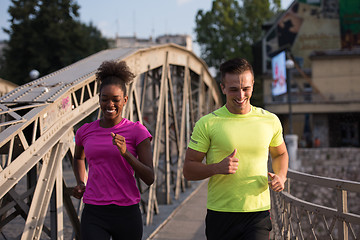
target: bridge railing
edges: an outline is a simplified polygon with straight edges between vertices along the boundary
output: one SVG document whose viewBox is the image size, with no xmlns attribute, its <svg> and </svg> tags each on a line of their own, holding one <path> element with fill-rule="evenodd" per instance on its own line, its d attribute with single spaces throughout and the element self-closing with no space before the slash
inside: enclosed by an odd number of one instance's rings
<svg viewBox="0 0 360 240">
<path fill-rule="evenodd" d="M 289 169 L 285 192 L 278 193 L 272 192 L 272 214 L 274 227 L 275 239 L 359 239 L 360 235 L 360 210 L 359 206 L 360 194 L 360 183 L 357 182 L 317 176 L 299 172 Z M 302 199 L 297 197 L 302 195 Z"/>
</svg>

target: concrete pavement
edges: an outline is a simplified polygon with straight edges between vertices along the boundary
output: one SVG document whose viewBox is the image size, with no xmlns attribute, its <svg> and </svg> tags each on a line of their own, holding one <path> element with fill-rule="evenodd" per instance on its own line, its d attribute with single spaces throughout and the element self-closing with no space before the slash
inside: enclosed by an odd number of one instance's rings
<svg viewBox="0 0 360 240">
<path fill-rule="evenodd" d="M 205 240 L 205 223 L 206 209 L 207 187 L 207 181 L 203 181 L 169 216 L 146 240 Z"/>
</svg>

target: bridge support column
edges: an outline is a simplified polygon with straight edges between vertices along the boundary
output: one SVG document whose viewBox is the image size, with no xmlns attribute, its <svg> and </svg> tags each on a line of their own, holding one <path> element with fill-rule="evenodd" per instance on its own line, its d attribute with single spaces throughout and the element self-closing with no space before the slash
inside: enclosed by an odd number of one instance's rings
<svg viewBox="0 0 360 240">
<path fill-rule="evenodd" d="M 347 191 L 341 190 L 337 190 L 337 201 L 338 205 L 337 208 L 339 213 L 348 213 L 347 195 Z M 338 219 L 339 222 L 338 225 L 339 230 L 338 231 L 339 236 L 338 234 L 339 239 L 348 240 L 348 227 L 345 221 L 342 220 L 344 219 Z"/>
</svg>

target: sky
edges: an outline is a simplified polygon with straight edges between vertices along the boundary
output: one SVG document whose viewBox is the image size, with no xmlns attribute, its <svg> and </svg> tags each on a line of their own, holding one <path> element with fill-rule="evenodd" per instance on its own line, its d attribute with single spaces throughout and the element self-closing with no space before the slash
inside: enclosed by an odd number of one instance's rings
<svg viewBox="0 0 360 240">
<path fill-rule="evenodd" d="M 194 29 L 195 27 L 195 17 L 198 10 L 209 11 L 212 5 L 212 0 L 120 0 L 76 0 L 80 7 L 80 21 L 86 23 L 92 22 L 102 33 L 106 37 L 114 38 L 116 35 L 121 36 L 132 36 L 136 35 L 137 38 L 147 38 L 151 37 L 155 38 L 160 35 L 169 34 L 184 34 L 191 35 L 193 40 L 195 39 Z M 11 0 L 0 0 L 0 40 L 8 40 L 8 35 L 2 31 L 2 28 L 8 28 L 10 25 L 8 21 L 11 18 L 7 11 L 11 3 Z M 286 9 L 291 4 L 292 0 L 281 0 L 282 8 Z M 193 48 L 197 48 L 196 43 Z"/>
</svg>

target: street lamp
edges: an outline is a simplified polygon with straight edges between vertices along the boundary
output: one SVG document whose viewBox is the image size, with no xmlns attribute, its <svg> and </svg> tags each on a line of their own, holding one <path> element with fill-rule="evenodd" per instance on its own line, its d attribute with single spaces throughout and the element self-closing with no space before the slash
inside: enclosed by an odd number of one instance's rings
<svg viewBox="0 0 360 240">
<path fill-rule="evenodd" d="M 288 59 L 287 61 L 286 59 L 286 67 L 287 69 L 291 69 L 294 68 L 295 65 L 293 60 L 292 59 Z"/>
<path fill-rule="evenodd" d="M 293 60 L 289 59 L 285 61 L 285 63 L 287 71 L 287 78 L 286 76 L 287 86 L 288 101 L 289 107 L 289 134 L 285 136 L 285 140 L 287 147 L 289 155 L 289 166 L 291 169 L 298 170 L 301 164 L 297 160 L 298 135 L 293 134 L 292 118 L 292 114 L 291 93 L 291 69 L 293 69 L 295 64 Z"/>
<path fill-rule="evenodd" d="M 38 78 L 40 74 L 38 70 L 34 69 L 30 71 L 29 76 L 31 79 L 32 80 L 34 80 Z"/>
<path fill-rule="evenodd" d="M 287 93 L 288 97 L 289 113 L 289 134 L 293 134 L 292 117 L 292 111 L 291 94 L 291 74 L 290 70 L 294 68 L 294 61 L 291 59 L 287 59 L 285 65 L 286 65 L 287 73 Z"/>
</svg>

